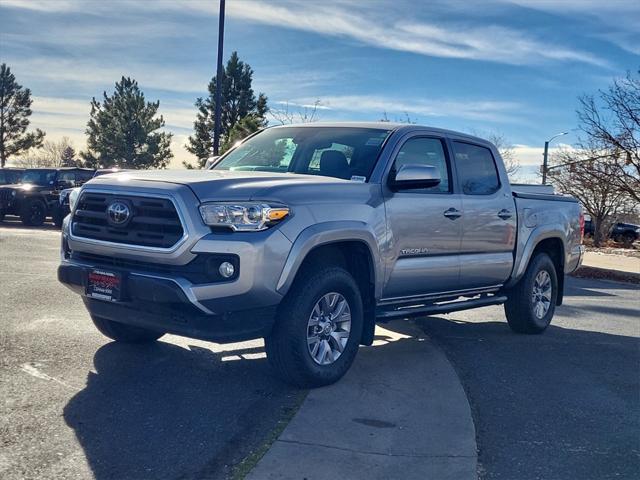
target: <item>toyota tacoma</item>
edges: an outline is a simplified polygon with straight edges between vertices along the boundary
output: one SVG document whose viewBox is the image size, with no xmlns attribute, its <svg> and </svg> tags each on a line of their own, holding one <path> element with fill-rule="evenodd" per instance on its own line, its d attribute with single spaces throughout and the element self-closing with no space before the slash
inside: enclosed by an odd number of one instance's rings
<svg viewBox="0 0 640 480">
<path fill-rule="evenodd" d="M 151 342 L 168 333 L 217 342 L 232 342 L 264 337 L 268 361 L 282 379 L 298 386 L 311 387 L 335 383 L 351 366 L 360 345 L 371 345 L 376 322 L 503 304 L 508 324 L 514 332 L 529 334 L 543 333 L 563 299 L 565 275 L 579 267 L 583 252 L 581 240 L 584 221 L 579 203 L 573 197 L 511 189 L 500 154 L 492 143 L 469 135 L 434 128 L 383 123 L 313 124 L 267 128 L 258 132 L 216 159 L 208 170 L 131 172 L 100 176 L 72 193 L 70 215 L 64 220 L 59 280 L 81 295 L 97 330 L 119 342 Z"/>
</svg>

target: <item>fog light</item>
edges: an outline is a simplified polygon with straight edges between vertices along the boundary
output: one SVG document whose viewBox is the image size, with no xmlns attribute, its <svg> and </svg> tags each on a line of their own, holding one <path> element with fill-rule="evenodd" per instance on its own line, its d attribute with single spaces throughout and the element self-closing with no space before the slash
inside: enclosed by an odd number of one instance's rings
<svg viewBox="0 0 640 480">
<path fill-rule="evenodd" d="M 233 265 L 229 262 L 222 262 L 219 267 L 219 272 L 221 276 L 225 278 L 229 278 L 233 276 L 235 272 L 235 269 Z"/>
</svg>

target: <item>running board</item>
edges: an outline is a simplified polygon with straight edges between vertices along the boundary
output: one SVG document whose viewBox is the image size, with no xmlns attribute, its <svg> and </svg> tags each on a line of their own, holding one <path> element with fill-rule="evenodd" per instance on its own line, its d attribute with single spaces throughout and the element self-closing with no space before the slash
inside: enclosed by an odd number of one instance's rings
<svg viewBox="0 0 640 480">
<path fill-rule="evenodd" d="M 378 307 L 376 310 L 376 319 L 383 322 L 392 319 L 413 317 L 448 313 L 481 307 L 506 303 L 507 296 L 503 295 L 496 295 L 467 300 L 450 302 L 440 304 L 420 305 L 413 307 L 401 307 L 397 309 L 382 308 Z"/>
</svg>

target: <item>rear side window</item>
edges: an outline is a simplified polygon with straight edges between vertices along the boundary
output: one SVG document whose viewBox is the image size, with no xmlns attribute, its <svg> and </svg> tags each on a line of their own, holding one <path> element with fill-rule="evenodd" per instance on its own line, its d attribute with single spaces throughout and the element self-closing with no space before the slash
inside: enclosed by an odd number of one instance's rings
<svg viewBox="0 0 640 480">
<path fill-rule="evenodd" d="M 500 187 L 500 183 L 498 173 L 493 156 L 490 149 L 476 145 L 454 141 L 455 156 L 457 171 L 458 171 L 463 193 L 469 195 L 489 195 L 498 191 Z"/>
</svg>

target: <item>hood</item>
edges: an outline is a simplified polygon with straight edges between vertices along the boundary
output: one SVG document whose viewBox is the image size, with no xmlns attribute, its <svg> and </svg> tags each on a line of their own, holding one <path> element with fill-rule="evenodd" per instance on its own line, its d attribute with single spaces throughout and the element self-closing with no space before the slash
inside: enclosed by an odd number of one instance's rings
<svg viewBox="0 0 640 480">
<path fill-rule="evenodd" d="M 274 199 L 273 193 L 289 186 L 306 187 L 336 185 L 363 185 L 356 182 L 329 177 L 288 173 L 257 172 L 214 170 L 158 170 L 154 171 L 134 171 L 103 175 L 93 179 L 89 183 L 96 186 L 102 185 L 125 185 L 129 182 L 158 182 L 184 185 L 190 188 L 201 201 L 212 201 L 265 200 Z"/>
<path fill-rule="evenodd" d="M 3 185 L 0 185 L 0 189 L 8 190 L 12 190 L 18 192 L 22 192 L 39 191 L 44 190 L 50 188 L 50 187 L 32 184 L 7 184 Z"/>
</svg>

